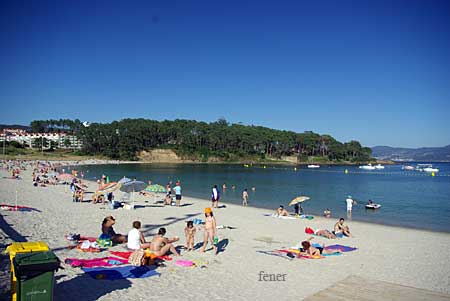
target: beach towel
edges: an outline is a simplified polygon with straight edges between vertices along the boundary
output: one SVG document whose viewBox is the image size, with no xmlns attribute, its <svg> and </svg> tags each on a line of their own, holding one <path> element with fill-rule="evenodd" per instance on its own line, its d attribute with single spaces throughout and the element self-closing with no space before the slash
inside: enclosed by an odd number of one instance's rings
<svg viewBox="0 0 450 301">
<path fill-rule="evenodd" d="M 42 212 L 39 210 L 31 207 L 25 206 L 18 206 L 6 204 L 0 204 L 0 210 L 9 211 L 23 211 L 28 212 L 33 211 Z"/>
<path fill-rule="evenodd" d="M 152 276 L 161 275 L 155 269 L 155 267 L 141 266 L 138 267 L 134 266 L 125 266 L 121 267 L 105 268 L 100 267 L 96 268 L 82 268 L 83 271 L 93 278 L 99 280 L 118 280 L 130 278 L 147 278 Z"/>
<path fill-rule="evenodd" d="M 277 218 L 282 219 L 297 219 L 297 217 L 291 216 L 280 216 L 276 214 L 264 214 L 264 216 Z"/>
<path fill-rule="evenodd" d="M 66 258 L 65 263 L 70 265 L 73 267 L 84 267 L 88 268 L 99 267 L 109 267 L 117 265 L 126 264 L 128 263 L 127 260 L 121 258 L 111 257 L 105 257 L 101 258 L 88 259 Z"/>
<path fill-rule="evenodd" d="M 357 250 L 357 248 L 336 244 L 334 245 L 330 245 L 325 247 L 324 249 L 329 249 L 338 250 L 342 252 L 348 252 L 352 251 Z"/>
<path fill-rule="evenodd" d="M 126 252 L 114 251 L 110 251 L 111 254 L 115 256 L 123 258 L 128 260 L 128 259 L 133 252 Z M 164 256 L 159 256 L 155 258 L 161 260 L 171 261 L 172 259 L 171 257 L 167 255 L 162 255 Z"/>
</svg>

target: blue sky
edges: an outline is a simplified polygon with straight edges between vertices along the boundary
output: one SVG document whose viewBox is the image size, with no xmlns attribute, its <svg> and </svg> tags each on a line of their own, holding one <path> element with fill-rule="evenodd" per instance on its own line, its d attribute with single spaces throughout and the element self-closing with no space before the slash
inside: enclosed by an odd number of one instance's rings
<svg viewBox="0 0 450 301">
<path fill-rule="evenodd" d="M 159 120 L 180 118 L 213 121 L 223 117 L 232 122 L 240 122 L 302 132 L 308 130 L 331 135 L 342 141 L 357 139 L 367 146 L 384 145 L 411 147 L 448 145 L 450 141 L 450 1 L 394 1 L 234 1 L 0 1 L 0 123 L 28 124 L 32 119 L 69 118 L 100 122 L 139 117 Z"/>
</svg>

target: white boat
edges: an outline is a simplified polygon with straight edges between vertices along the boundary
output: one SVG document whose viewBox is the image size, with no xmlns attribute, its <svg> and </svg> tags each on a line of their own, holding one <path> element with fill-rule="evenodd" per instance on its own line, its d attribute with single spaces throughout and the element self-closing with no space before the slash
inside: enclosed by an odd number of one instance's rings
<svg viewBox="0 0 450 301">
<path fill-rule="evenodd" d="M 386 167 L 382 166 L 384 165 L 378 164 L 374 167 L 377 169 L 383 169 Z"/>
<path fill-rule="evenodd" d="M 402 166 L 402 170 L 409 170 L 410 171 L 415 170 L 415 167 L 408 165 L 404 166 Z"/>
<path fill-rule="evenodd" d="M 373 164 L 367 164 L 369 165 L 365 165 L 359 166 L 360 169 L 369 170 L 374 170 L 377 168 L 371 165 Z"/>
<path fill-rule="evenodd" d="M 439 169 L 435 168 L 433 168 L 432 164 L 419 164 L 416 166 L 416 170 L 419 171 L 433 173 L 439 172 Z"/>
<path fill-rule="evenodd" d="M 433 173 L 439 172 L 439 169 L 431 167 L 426 167 L 428 168 L 424 168 L 423 171 L 426 172 L 432 173 L 435 172 Z"/>
<path fill-rule="evenodd" d="M 382 206 L 379 204 L 371 203 L 373 204 L 367 204 L 365 205 L 366 209 L 378 209 Z"/>
<path fill-rule="evenodd" d="M 320 168 L 320 165 L 316 165 L 313 164 L 309 165 L 307 167 L 312 169 L 316 168 Z"/>
</svg>

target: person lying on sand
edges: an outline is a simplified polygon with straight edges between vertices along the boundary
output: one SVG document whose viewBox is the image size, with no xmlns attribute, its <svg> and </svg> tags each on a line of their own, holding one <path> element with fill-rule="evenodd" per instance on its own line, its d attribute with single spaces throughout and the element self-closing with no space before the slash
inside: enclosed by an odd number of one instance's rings
<svg viewBox="0 0 450 301">
<path fill-rule="evenodd" d="M 332 254 L 341 253 L 341 251 L 332 249 L 326 250 L 324 245 L 321 247 L 313 247 L 310 242 L 313 238 L 314 237 L 312 237 L 305 241 L 302 241 L 301 246 L 302 244 L 302 249 L 300 250 L 303 255 L 312 256 L 320 256 L 323 254 Z"/>
<path fill-rule="evenodd" d="M 315 235 L 324 237 L 330 239 L 335 239 L 336 237 L 336 235 L 335 235 L 328 230 L 327 230 L 318 229 L 314 231 L 314 233 Z"/>
<path fill-rule="evenodd" d="M 284 207 L 285 206 L 280 205 L 278 209 L 276 211 L 276 215 L 281 216 L 288 216 L 288 212 L 287 211 Z"/>
<path fill-rule="evenodd" d="M 348 237 L 352 237 L 352 235 L 349 230 L 349 228 L 348 226 L 344 224 L 344 218 L 340 218 L 338 222 L 335 224 L 334 229 L 334 233 L 336 236 L 343 235 L 347 236 Z"/>
<path fill-rule="evenodd" d="M 117 243 L 119 244 L 127 242 L 127 237 L 124 235 L 115 233 L 113 226 L 115 224 L 115 220 L 113 216 L 108 216 L 103 220 L 102 225 L 102 234 L 107 235 L 108 235 L 113 243 Z"/>
<path fill-rule="evenodd" d="M 167 233 L 165 228 L 160 228 L 157 235 L 153 237 L 153 238 L 150 244 L 150 249 L 154 255 L 159 256 L 165 256 L 168 251 L 172 252 L 172 253 L 177 256 L 181 256 L 180 255 L 172 244 L 172 243 L 177 241 L 179 240 L 178 236 L 170 239 L 163 236 Z"/>
</svg>

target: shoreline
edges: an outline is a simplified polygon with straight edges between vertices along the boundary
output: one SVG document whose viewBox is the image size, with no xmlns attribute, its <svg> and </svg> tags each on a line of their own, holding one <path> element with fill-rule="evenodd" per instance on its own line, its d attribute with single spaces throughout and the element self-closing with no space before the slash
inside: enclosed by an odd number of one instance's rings
<svg viewBox="0 0 450 301">
<path fill-rule="evenodd" d="M 348 219 L 347 216 L 342 216 L 347 220 L 363 223 L 375 225 L 380 225 L 397 228 L 404 229 L 411 229 L 430 232 L 433 233 L 443 233 L 450 234 L 450 228 L 448 231 L 442 230 L 430 229 L 411 226 L 390 224 L 390 223 L 371 221 L 366 221 L 358 219 Z M 77 166 L 94 165 L 105 165 L 112 164 L 116 165 L 125 164 L 151 164 L 153 163 L 145 162 L 123 161 L 100 160 L 96 160 L 99 162 L 93 163 L 87 162 L 83 162 L 75 165 L 70 163 L 65 165 L 60 166 L 59 169 L 68 167 L 72 168 Z M 267 210 L 270 212 L 274 212 L 276 208 L 272 208 L 261 206 L 255 206 L 249 205 L 248 207 Z M 183 195 L 187 196 L 191 198 L 200 199 L 204 201 L 211 202 L 207 199 L 193 195 L 183 193 Z M 322 216 L 315 214 L 311 214 L 307 213 L 315 218 L 322 218 L 327 219 Z M 238 204 L 234 203 L 225 203 L 221 202 L 222 204 L 231 205 L 242 207 Z M 94 180 L 83 179 L 83 181 L 88 181 L 92 183 L 92 184 L 96 184 Z M 170 163 L 173 164 L 197 164 L 195 163 Z M 162 163 L 156 162 L 153 164 L 169 164 L 167 163 Z M 204 164 L 217 164 L 215 163 L 201 163 Z M 219 165 L 227 163 L 216 163 Z M 234 165 L 241 165 L 239 162 Z M 330 218 L 340 218 L 341 216 Z M 249 202 L 250 205 L 252 202 Z"/>
</svg>

